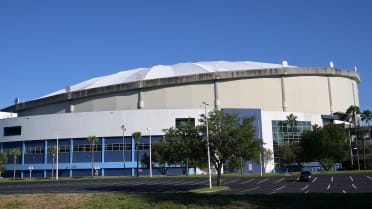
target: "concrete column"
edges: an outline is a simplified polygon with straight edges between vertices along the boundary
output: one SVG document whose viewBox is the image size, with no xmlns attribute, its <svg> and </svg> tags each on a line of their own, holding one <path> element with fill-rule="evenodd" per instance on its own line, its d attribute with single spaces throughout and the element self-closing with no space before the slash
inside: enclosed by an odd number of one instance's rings
<svg viewBox="0 0 372 209">
<path fill-rule="evenodd" d="M 219 98 L 218 83 L 218 76 L 216 80 L 214 80 L 214 103 L 215 109 L 220 110 L 220 102 Z"/>
<path fill-rule="evenodd" d="M 285 87 L 285 79 L 283 75 L 281 78 L 281 84 L 282 100 L 282 106 L 283 112 L 286 112 L 287 110 L 286 100 Z"/>
<path fill-rule="evenodd" d="M 144 108 L 143 93 L 143 91 L 139 89 L 138 94 L 138 100 L 137 105 L 138 109 L 140 109 Z"/>
<path fill-rule="evenodd" d="M 354 106 L 356 106 L 356 102 L 355 93 L 355 87 L 353 79 L 351 82 L 352 82 L 352 88 L 353 98 L 353 102 Z"/>
<path fill-rule="evenodd" d="M 329 94 L 330 108 L 330 112 L 332 115 L 333 111 L 333 106 L 332 95 L 332 91 L 330 78 L 329 76 L 327 77 L 328 83 L 328 90 Z"/>
</svg>

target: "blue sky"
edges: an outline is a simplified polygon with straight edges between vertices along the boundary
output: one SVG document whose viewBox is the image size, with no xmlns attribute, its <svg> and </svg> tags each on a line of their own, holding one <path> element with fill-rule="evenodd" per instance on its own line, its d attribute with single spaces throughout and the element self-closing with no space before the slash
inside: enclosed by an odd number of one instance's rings
<svg viewBox="0 0 372 209">
<path fill-rule="evenodd" d="M 65 0 L 61 1 L 45 0 L 0 0 L 0 109 L 13 104 L 14 98 L 19 97 L 21 101 L 28 101 L 90 78 L 115 73 L 122 70 L 165 64 L 175 64 L 181 62 L 189 62 L 223 60 L 232 61 L 253 61 L 279 63 L 286 59 L 290 65 L 327 67 L 330 61 L 335 62 L 335 67 L 352 70 L 356 64 L 362 80 L 359 86 L 361 109 L 372 109 L 371 85 L 372 71 L 372 1 L 366 0 L 256 0 L 197 0 L 147 1 L 135 0 L 131 1 L 117 0 L 98 1 L 92 0 Z"/>
</svg>

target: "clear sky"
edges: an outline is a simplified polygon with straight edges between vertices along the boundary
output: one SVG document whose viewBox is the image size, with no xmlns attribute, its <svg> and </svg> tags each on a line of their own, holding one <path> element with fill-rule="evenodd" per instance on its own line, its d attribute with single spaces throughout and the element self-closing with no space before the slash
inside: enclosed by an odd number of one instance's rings
<svg viewBox="0 0 372 209">
<path fill-rule="evenodd" d="M 372 109 L 372 1 L 366 0 L 210 0 L 150 0 L 146 1 L 136 0 L 59 0 L 0 0 L 0 109 L 13 104 L 14 98 L 19 97 L 21 102 L 31 100 L 79 82 L 95 77 L 111 74 L 123 70 L 162 64 L 168 65 L 183 62 L 212 61 L 220 60 L 233 61 L 253 61 L 275 63 L 280 63 L 285 59 L 292 65 L 301 66 L 326 67 L 333 60 L 335 67 L 352 70 L 356 65 L 362 81 L 359 86 L 361 109 Z"/>
</svg>

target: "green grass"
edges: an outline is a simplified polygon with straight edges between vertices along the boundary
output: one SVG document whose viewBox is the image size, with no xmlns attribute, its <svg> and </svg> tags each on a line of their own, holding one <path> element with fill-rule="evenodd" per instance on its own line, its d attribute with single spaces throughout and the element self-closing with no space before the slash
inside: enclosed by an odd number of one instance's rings
<svg viewBox="0 0 372 209">
<path fill-rule="evenodd" d="M 103 194 L 95 194 L 93 202 L 87 202 L 87 207 L 90 208 L 170 208 L 174 209 L 181 208 L 255 208 L 269 209 L 271 208 L 282 209 L 303 209 L 325 208 L 329 209 L 333 208 L 342 209 L 356 208 L 360 209 L 365 208 L 371 208 L 372 202 L 372 194 L 287 194 L 265 195 L 224 195 L 202 194 L 109 194 L 105 193 Z"/>
<path fill-rule="evenodd" d="M 225 186 L 214 186 L 211 188 L 208 187 L 204 188 L 190 190 L 190 192 L 197 193 L 201 193 L 216 192 L 218 191 L 230 189 L 229 187 Z"/>
<path fill-rule="evenodd" d="M 187 209 L 191 208 L 200 209 L 245 208 L 250 209 L 256 208 L 263 209 L 320 209 L 324 208 L 331 209 L 348 209 L 353 208 L 364 209 L 371 208 L 372 202 L 372 194 L 366 193 L 352 193 L 344 194 L 340 193 L 334 194 L 335 193 L 283 194 L 276 194 L 268 195 L 264 194 L 226 195 L 221 195 L 213 193 L 146 193 L 142 194 L 128 193 L 70 193 L 66 194 L 39 194 L 17 195 L 0 195 L 0 208 L 74 208 L 153 208 L 158 209 L 162 208 L 177 209 Z"/>
</svg>

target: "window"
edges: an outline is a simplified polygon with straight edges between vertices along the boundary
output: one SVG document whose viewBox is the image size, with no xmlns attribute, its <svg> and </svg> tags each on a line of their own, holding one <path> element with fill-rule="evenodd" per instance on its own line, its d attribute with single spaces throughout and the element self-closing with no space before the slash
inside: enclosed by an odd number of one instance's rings
<svg viewBox="0 0 372 209">
<path fill-rule="evenodd" d="M 176 128 L 178 128 L 182 126 L 187 126 L 187 125 L 191 126 L 195 126 L 195 118 L 176 118 Z"/>
<path fill-rule="evenodd" d="M 43 148 L 45 147 L 26 147 L 25 150 L 25 154 L 44 154 L 45 149 Z"/>
<path fill-rule="evenodd" d="M 73 147 L 73 151 L 76 152 L 91 152 L 91 145 L 89 144 L 86 144 L 82 145 L 74 145 Z M 103 146 L 99 145 L 97 145 L 97 144 L 93 146 L 93 150 L 94 152 L 101 151 L 101 147 Z"/>
<path fill-rule="evenodd" d="M 11 127 L 4 127 L 4 136 L 16 136 L 21 135 L 21 126 L 15 126 Z"/>
<path fill-rule="evenodd" d="M 106 144 L 105 147 L 105 151 L 122 151 L 123 149 L 123 144 Z M 124 144 L 124 148 L 125 146 L 124 150 L 131 150 L 131 144 Z"/>
</svg>

